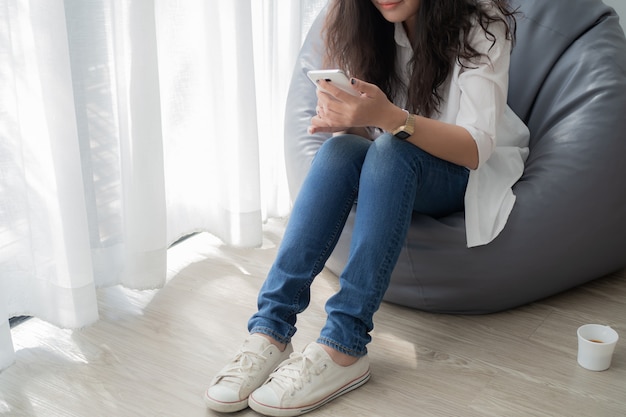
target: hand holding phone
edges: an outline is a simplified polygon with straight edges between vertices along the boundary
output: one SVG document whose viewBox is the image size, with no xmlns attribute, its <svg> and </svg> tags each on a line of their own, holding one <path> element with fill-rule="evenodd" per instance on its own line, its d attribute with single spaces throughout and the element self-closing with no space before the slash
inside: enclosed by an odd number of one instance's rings
<svg viewBox="0 0 626 417">
<path fill-rule="evenodd" d="M 353 89 L 350 81 L 346 75 L 342 70 L 336 69 L 331 69 L 327 70 L 314 70 L 308 71 L 307 75 L 315 85 L 323 91 L 325 91 L 316 83 L 320 80 L 324 80 L 332 83 L 332 84 L 354 96 L 360 96 L 359 92 Z"/>
</svg>

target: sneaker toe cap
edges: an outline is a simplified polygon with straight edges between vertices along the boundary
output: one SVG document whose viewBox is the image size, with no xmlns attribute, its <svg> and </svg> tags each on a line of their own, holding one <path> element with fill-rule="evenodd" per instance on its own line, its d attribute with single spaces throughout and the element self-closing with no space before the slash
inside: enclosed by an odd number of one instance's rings
<svg viewBox="0 0 626 417">
<path fill-rule="evenodd" d="M 222 403 L 237 403 L 243 400 L 240 397 L 238 392 L 228 387 L 218 385 L 214 385 L 207 389 L 205 396 L 207 400 Z"/>
<path fill-rule="evenodd" d="M 252 393 L 250 397 L 254 402 L 266 405 L 276 405 L 281 403 L 281 399 L 274 390 L 267 385 L 263 385 Z"/>
</svg>

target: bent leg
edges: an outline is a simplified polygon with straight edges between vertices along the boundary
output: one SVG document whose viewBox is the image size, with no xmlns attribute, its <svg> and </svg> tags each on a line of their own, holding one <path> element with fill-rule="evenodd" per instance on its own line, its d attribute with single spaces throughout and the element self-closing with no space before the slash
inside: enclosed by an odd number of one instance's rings
<svg viewBox="0 0 626 417">
<path fill-rule="evenodd" d="M 434 157 L 411 144 L 397 139 L 390 135 L 382 135 L 370 147 L 362 169 L 355 222 L 348 261 L 340 277 L 340 290 L 327 301 L 326 308 L 329 317 L 317 341 L 350 356 L 362 356 L 366 354 L 366 345 L 371 340 L 369 333 L 373 328 L 373 316 L 379 307 L 406 236 L 414 206 L 420 208 L 427 214 L 438 216 L 461 210 L 468 176 L 467 169 Z"/>
<path fill-rule="evenodd" d="M 311 168 L 296 200 L 276 258 L 260 291 L 258 298 L 258 312 L 253 315 L 248 324 L 250 333 L 262 333 L 270 336 L 280 343 L 288 343 L 295 332 L 296 315 L 304 310 L 310 302 L 310 286 L 313 280 L 320 272 L 335 246 L 357 195 L 362 165 L 371 142 L 361 137 L 353 135 L 343 135 L 331 138 L 324 143 L 314 158 Z"/>
</svg>

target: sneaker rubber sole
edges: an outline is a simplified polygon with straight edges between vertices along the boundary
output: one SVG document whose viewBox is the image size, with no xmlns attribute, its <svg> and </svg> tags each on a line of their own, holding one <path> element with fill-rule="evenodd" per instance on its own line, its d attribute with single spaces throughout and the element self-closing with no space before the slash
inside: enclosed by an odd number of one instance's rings
<svg viewBox="0 0 626 417">
<path fill-rule="evenodd" d="M 369 380 L 371 375 L 369 370 L 364 374 L 321 399 L 313 403 L 298 407 L 284 408 L 280 408 L 266 405 L 256 401 L 252 394 L 248 399 L 248 406 L 255 411 L 267 416 L 278 417 L 287 417 L 298 416 L 309 412 L 321 407 L 340 396 L 358 388 L 363 385 Z"/>
<path fill-rule="evenodd" d="M 208 390 L 205 390 L 203 397 L 205 404 L 211 409 L 218 412 L 225 413 L 233 413 L 244 409 L 248 407 L 248 398 L 235 402 L 224 402 L 216 400 L 212 398 L 208 395 Z"/>
</svg>

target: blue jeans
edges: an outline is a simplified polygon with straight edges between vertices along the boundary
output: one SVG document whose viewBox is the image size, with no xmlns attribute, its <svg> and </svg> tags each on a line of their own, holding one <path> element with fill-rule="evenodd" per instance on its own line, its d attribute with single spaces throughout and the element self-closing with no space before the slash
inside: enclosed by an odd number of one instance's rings
<svg viewBox="0 0 626 417">
<path fill-rule="evenodd" d="M 367 353 L 366 346 L 371 340 L 369 333 L 373 328 L 373 315 L 378 310 L 406 236 L 413 211 L 439 217 L 463 209 L 463 201 L 469 173 L 468 169 L 436 158 L 410 143 L 398 139 L 389 134 L 384 134 L 372 142 L 356 135 L 333 136 L 320 147 L 296 200 L 277 255 L 258 296 L 258 311 L 249 319 L 248 328 L 251 333 L 264 333 L 283 343 L 288 343 L 296 331 L 296 318 L 309 304 L 311 283 L 321 271 L 334 248 L 351 210 L 356 202 L 356 215 L 348 261 L 340 277 L 340 289 L 326 303 L 327 320 L 317 341 L 348 355 L 359 357 Z"/>
</svg>

